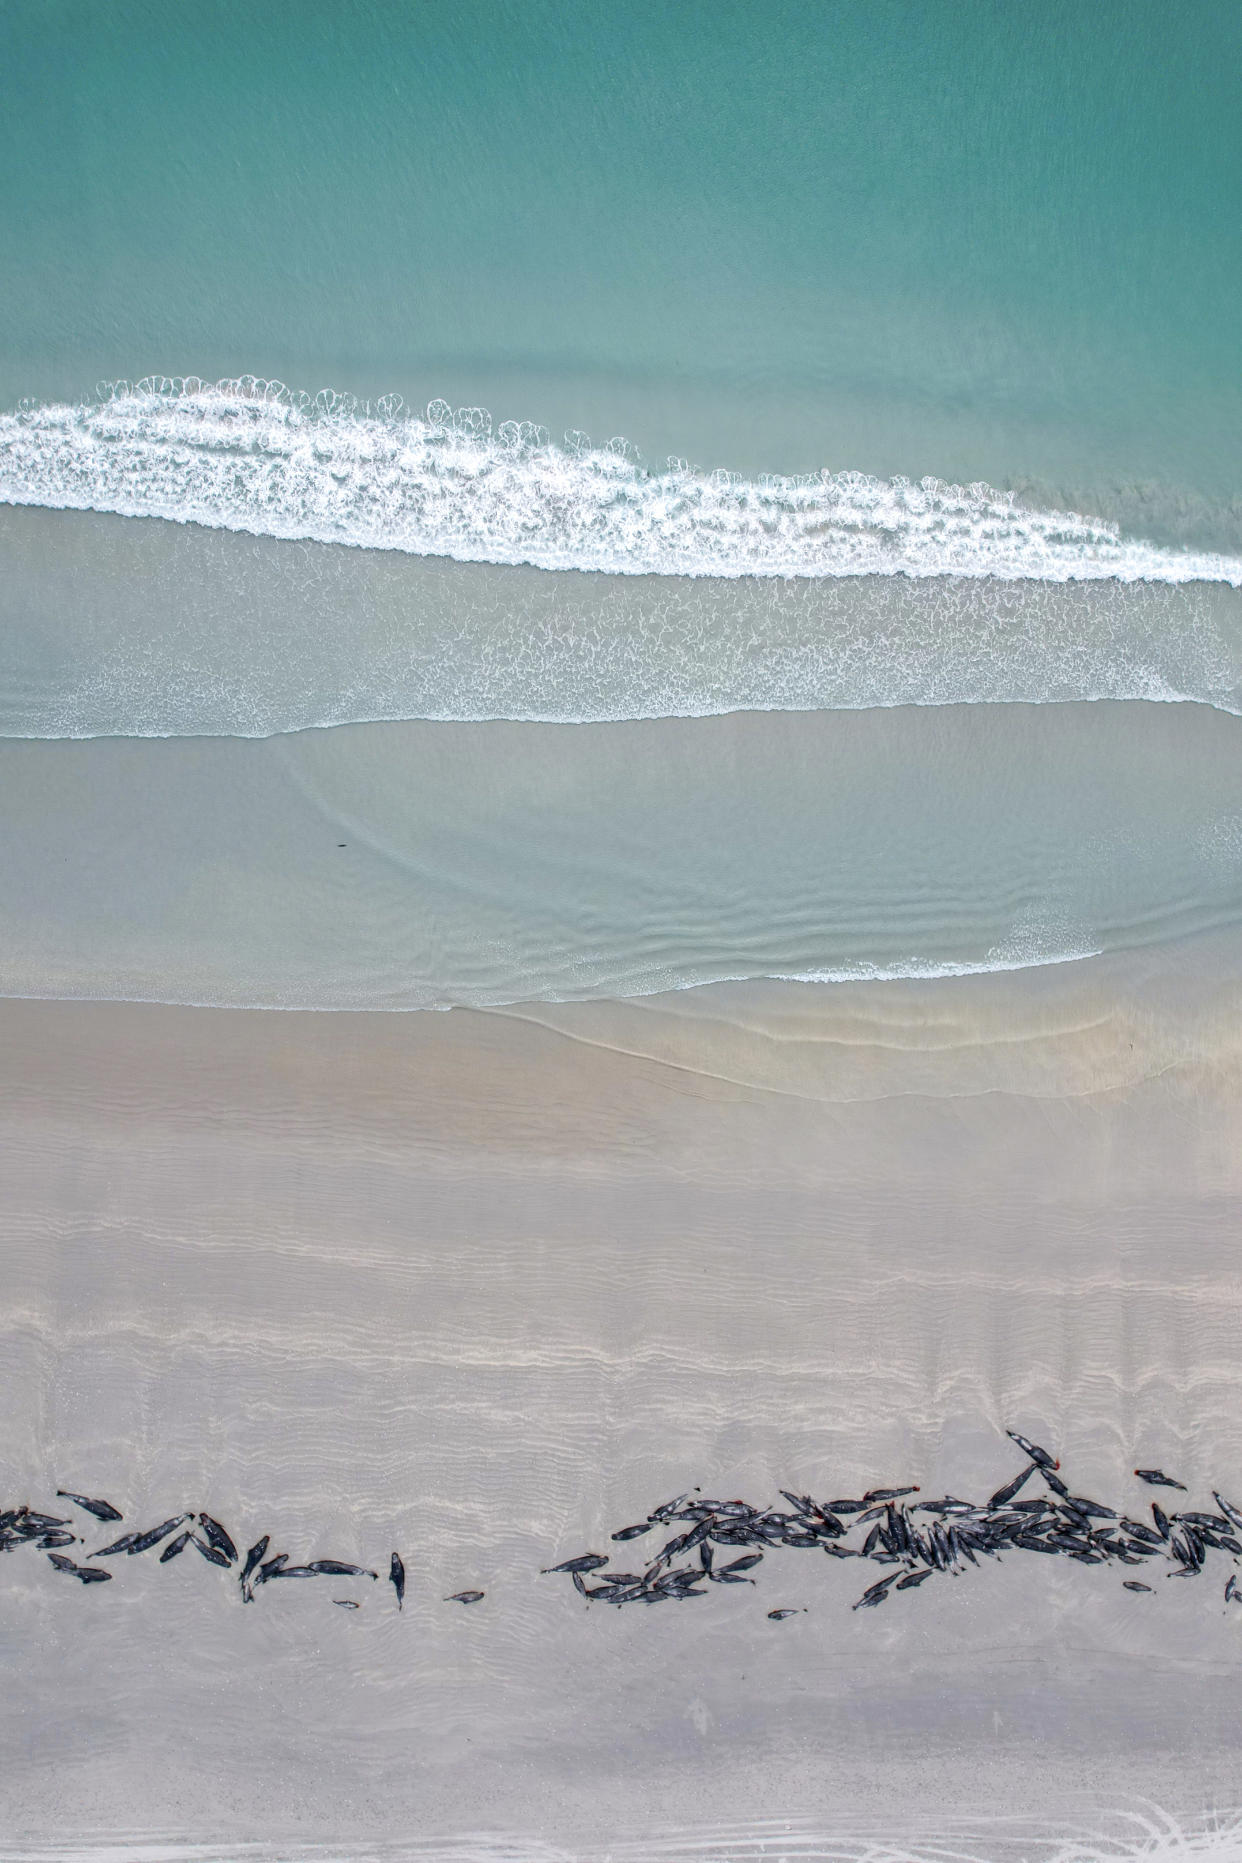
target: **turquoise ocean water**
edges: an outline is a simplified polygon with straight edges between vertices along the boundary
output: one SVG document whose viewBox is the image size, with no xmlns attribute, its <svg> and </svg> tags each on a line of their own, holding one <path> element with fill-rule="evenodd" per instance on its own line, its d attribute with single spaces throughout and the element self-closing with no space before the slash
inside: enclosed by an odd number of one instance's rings
<svg viewBox="0 0 1242 1863">
<path fill-rule="evenodd" d="M 1242 21 L 1230 4 L 1011 7 L 1003 4 L 557 5 L 470 0 L 452 7 L 300 2 L 291 6 L 12 4 L 5 7 L 0 399 L 80 400 L 103 377 L 258 375 L 301 388 L 488 404 L 502 417 L 626 437 L 646 455 L 750 474 L 835 469 L 1046 487 L 1109 514 L 1151 506 L 1149 532 L 1211 548 L 1238 549 L 1242 435 L 1236 309 L 1242 284 L 1237 87 Z"/>
<path fill-rule="evenodd" d="M 431 1002 L 691 983 L 724 974 L 853 975 L 1051 960 L 1232 916 L 1242 891 L 1233 714 L 1242 709 L 1241 13 L 1230 5 L 546 5 L 317 5 L 9 5 L 0 12 L 0 589 L 0 760 L 8 760 L 10 870 L 33 870 L 71 818 L 40 819 L 37 795 L 82 782 L 109 806 L 59 858 L 74 881 L 56 908 L 75 953 L 53 960 L 29 890 L 8 903 L 9 989 L 237 1000 Z M 287 768 L 314 766 L 323 821 L 342 813 L 383 853 L 355 894 L 353 943 L 339 927 L 287 972 L 208 911 L 187 958 L 126 835 L 125 763 L 103 744 L 36 769 L 16 739 L 243 738 L 352 725 L 330 756 L 296 746 L 221 770 L 170 745 L 129 772 L 138 813 L 154 788 L 182 798 L 160 833 L 191 848 L 252 780 L 270 839 L 233 860 L 235 889 L 288 882 L 260 926 L 298 916 L 315 886 L 288 852 Z M 491 797 L 488 832 L 533 861 L 454 872 L 435 854 Z M 641 826 L 598 726 L 666 722 L 644 742 Z M 771 719 L 722 743 L 714 713 L 814 713 L 804 733 Z M 99 885 L 99 845 L 122 850 L 129 923 Z M 897 707 L 881 734 L 852 740 L 827 715 Z M 1047 718 L 999 734 L 977 708 L 1048 706 Z M 530 721 L 516 790 L 509 745 L 487 723 Z M 963 707 L 932 732 L 900 707 Z M 1121 730 L 1075 702 L 1128 705 Z M 686 819 L 685 769 L 696 772 L 702 814 Z M 968 807 L 972 767 L 996 806 Z M 863 866 L 841 852 L 866 820 Z M 604 849 L 584 897 L 582 851 Z M 1147 714 L 1180 699 L 1175 727 Z"/>
</svg>

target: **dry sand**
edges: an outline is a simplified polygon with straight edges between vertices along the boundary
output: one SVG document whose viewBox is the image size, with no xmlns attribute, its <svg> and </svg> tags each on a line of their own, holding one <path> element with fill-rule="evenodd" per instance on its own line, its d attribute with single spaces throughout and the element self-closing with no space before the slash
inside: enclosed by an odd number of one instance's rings
<svg viewBox="0 0 1242 1863">
<path fill-rule="evenodd" d="M 1014 1468 L 1006 1424 L 1055 1443 L 1079 1491 L 1134 1507 L 1136 1461 L 1170 1466 L 1205 1500 L 1211 1484 L 1242 1492 L 1242 1076 L 1239 953 L 1203 940 L 1173 953 L 995 977 L 815 989 L 748 985 L 622 1005 L 411 1015 L 311 1014 L 9 1001 L 0 1004 L 0 1159 L 5 1321 L 0 1357 L 0 1464 L 5 1498 L 41 1504 L 59 1485 L 113 1497 L 138 1524 L 194 1504 L 298 1557 L 407 1558 L 411 1586 L 400 1617 L 385 1584 L 357 1584 L 358 1612 L 331 1607 L 346 1588 L 274 1585 L 243 1609 L 234 1582 L 199 1562 L 121 1561 L 114 1584 L 84 1590 L 23 1549 L 4 1558 L 0 1755 L 6 1856 L 69 1854 L 72 1839 L 201 1843 L 201 1857 L 238 1857 L 243 1839 L 287 1857 L 312 1838 L 333 1854 L 479 1854 L 637 1857 L 825 1854 L 822 1836 L 923 1834 L 1003 1813 L 1040 1828 L 1151 1797 L 1185 1818 L 1239 1802 L 1242 1608 L 1223 1605 L 1221 1576 L 1126 1595 L 1116 1571 L 1021 1557 L 853 1615 L 854 1570 L 794 1551 L 769 1555 L 758 1586 L 652 1611 L 587 1609 L 563 1580 L 537 1574 L 690 1485 L 758 1500 L 910 1479 L 932 1491 L 984 1495 Z M 470 1610 L 440 1600 L 475 1584 L 488 1595 Z M 774 1605 L 807 1606 L 808 1615 L 773 1625 Z M 1011 1854 L 995 1830 L 981 1855 Z"/>
</svg>

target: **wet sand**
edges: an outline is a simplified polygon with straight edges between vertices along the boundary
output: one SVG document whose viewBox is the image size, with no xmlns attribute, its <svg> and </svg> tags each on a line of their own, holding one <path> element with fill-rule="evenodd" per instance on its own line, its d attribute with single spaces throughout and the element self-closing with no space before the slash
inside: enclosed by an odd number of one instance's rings
<svg viewBox="0 0 1242 1863">
<path fill-rule="evenodd" d="M 327 1843 L 335 1856 L 392 1843 L 414 1854 L 741 1856 L 792 1821 L 801 1856 L 856 1832 L 908 1841 L 1004 1814 L 1029 1833 L 1151 1799 L 1187 1820 L 1236 1804 L 1242 1606 L 1225 1606 L 1220 1574 L 1131 1596 L 1116 1571 L 1017 1557 L 854 1615 L 856 1571 L 792 1550 L 767 1557 L 757 1585 L 651 1611 L 614 1613 L 538 1572 L 688 1487 L 775 1501 L 779 1487 L 828 1495 L 891 1480 L 976 1497 L 1017 1469 L 1006 1425 L 1053 1444 L 1078 1491 L 1134 1511 L 1151 1501 L 1128 1472 L 1141 1463 L 1169 1468 L 1209 1507 L 1212 1485 L 1242 1496 L 1242 1279 L 1235 1234 L 1242 1165 L 1239 957 L 1231 942 L 1202 940 L 1132 958 L 930 983 L 733 987 L 624 1004 L 412 1015 L 301 1014 L 16 1001 L 0 1002 L 0 1164 L 6 1285 L 0 1440 L 5 1502 L 47 1503 L 58 1486 L 113 1497 L 134 1526 L 202 1505 L 243 1539 L 385 1569 L 395 1546 L 410 1570 L 403 1613 L 384 1584 L 272 1587 L 243 1609 L 233 1580 L 198 1561 L 120 1560 L 114 1584 L 82 1589 L 28 1548 L 4 1556 L 0 1614 L 7 1672 L 23 1679 L 0 1707 L 6 1831 L 41 1857 L 124 1834 L 234 1857 L 238 1843 Z M 1006 1826 L 979 1854 L 1030 1854 Z M 474 1585 L 487 1595 L 469 1611 L 441 1600 Z"/>
</svg>

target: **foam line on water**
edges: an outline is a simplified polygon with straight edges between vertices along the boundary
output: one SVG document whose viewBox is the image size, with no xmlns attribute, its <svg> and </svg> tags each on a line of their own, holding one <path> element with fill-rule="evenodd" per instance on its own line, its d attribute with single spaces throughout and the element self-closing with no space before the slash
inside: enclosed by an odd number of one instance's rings
<svg viewBox="0 0 1242 1863">
<path fill-rule="evenodd" d="M 96 400 L 75 405 L 25 405 L 0 417 L 0 502 L 164 518 L 280 538 L 340 543 L 478 562 L 639 575 L 809 577 L 888 575 L 1223 583 L 1242 587 L 1242 558 L 1174 551 L 1123 538 L 1111 523 L 1064 512 L 1030 510 L 991 486 L 876 478 L 849 470 L 753 480 L 718 470 L 707 475 L 678 460 L 654 472 L 621 440 L 594 447 L 580 434 L 555 445 L 543 429 L 509 420 L 495 429 L 485 411 L 432 402 L 424 414 L 409 413 L 395 396 L 366 405 L 325 391 L 312 398 L 251 377 L 211 384 L 192 377 L 109 385 Z"/>
<path fill-rule="evenodd" d="M 790 972 L 726 972 L 704 967 L 700 974 L 661 972 L 639 980 L 604 976 L 570 992 L 547 987 L 529 995 L 513 995 L 502 989 L 448 997 L 436 989 L 411 984 L 407 1000 L 393 1002 L 389 991 L 379 1003 L 364 989 L 335 1001 L 316 998 L 313 986 L 281 996 L 262 988 L 197 995 L 175 990 L 171 992 L 66 988 L 62 983 L 48 989 L 0 988 L 0 996 L 17 1000 L 100 1000 L 207 1009 L 256 1009 L 281 1012 L 350 1013 L 377 1010 L 387 1013 L 445 1012 L 461 1008 L 504 1011 L 547 1005 L 558 1007 L 599 1000 L 633 1001 L 726 984 L 765 983 L 821 984 L 926 981 L 988 975 L 1073 964 L 1104 955 L 1103 947 L 1047 950 L 1005 947 L 976 962 L 920 960 L 884 964 L 868 962 Z"/>
<path fill-rule="evenodd" d="M 1044 1831 L 1024 1818 L 996 1816 L 928 1824 L 924 1836 L 886 1837 L 801 1816 L 662 1829 L 642 1836 L 613 1836 L 599 1844 L 576 1842 L 571 1853 L 555 1842 L 528 1835 L 468 1831 L 452 1837 L 351 1837 L 344 1840 L 291 1838 L 283 1842 L 196 1839 L 140 1833 L 81 1835 L 53 1842 L 27 1838 L 7 1850 L 12 1863 L 233 1863 L 242 1857 L 260 1863 L 753 1863 L 920 1863 L 1237 1863 L 1242 1853 L 1242 1815 L 1233 1810 L 1185 1822 L 1153 1805 L 1141 1811 L 1112 1812 L 1101 1817 L 1095 1827 L 1069 1832 L 1051 1816 Z"/>
</svg>

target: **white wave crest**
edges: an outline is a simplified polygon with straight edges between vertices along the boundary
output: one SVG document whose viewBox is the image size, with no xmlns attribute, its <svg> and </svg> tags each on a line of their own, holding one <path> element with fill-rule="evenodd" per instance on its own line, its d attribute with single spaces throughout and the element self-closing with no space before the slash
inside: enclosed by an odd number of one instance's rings
<svg viewBox="0 0 1242 1863">
<path fill-rule="evenodd" d="M 1227 583 L 1242 587 L 1242 559 L 1172 551 L 1123 538 L 1115 525 L 1073 514 L 1028 510 L 989 485 L 878 479 L 854 471 L 747 480 L 726 472 L 703 474 L 676 460 L 654 473 L 620 440 L 598 448 L 576 433 L 558 445 L 529 423 L 493 425 L 485 411 L 432 402 L 423 416 L 406 411 L 396 396 L 362 406 L 350 397 L 293 395 L 281 385 L 248 377 L 209 385 L 195 378 L 108 385 L 96 401 L 74 405 L 24 405 L 0 418 L 0 501 L 162 518 L 280 538 L 332 542 L 488 563 L 633 574 L 806 577 L 888 575 Z"/>
</svg>

